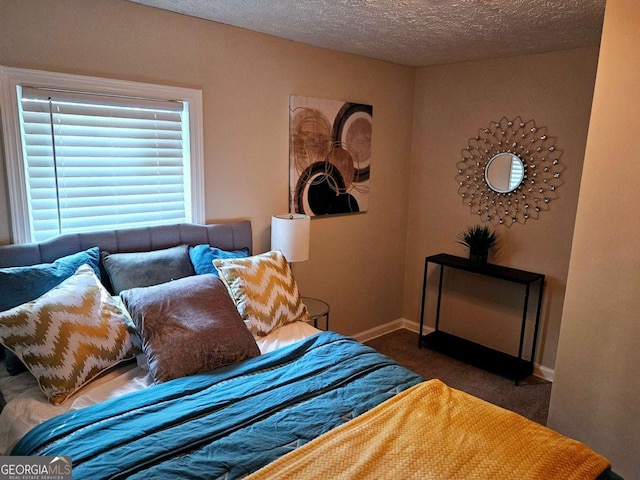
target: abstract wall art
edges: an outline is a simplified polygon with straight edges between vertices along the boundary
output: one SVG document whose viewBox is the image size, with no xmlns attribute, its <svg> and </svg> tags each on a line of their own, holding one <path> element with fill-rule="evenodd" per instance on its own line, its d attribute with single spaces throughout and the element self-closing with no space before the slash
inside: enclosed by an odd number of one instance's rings
<svg viewBox="0 0 640 480">
<path fill-rule="evenodd" d="M 290 211 L 315 216 L 337 215 L 366 212 L 368 208 L 369 184 L 371 164 L 372 116 L 372 105 L 291 95 L 290 100 Z"/>
</svg>

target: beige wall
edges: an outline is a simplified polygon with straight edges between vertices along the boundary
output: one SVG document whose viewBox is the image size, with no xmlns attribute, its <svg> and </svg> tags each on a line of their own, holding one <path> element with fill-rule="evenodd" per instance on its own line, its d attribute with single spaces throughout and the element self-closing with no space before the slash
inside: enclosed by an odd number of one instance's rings
<svg viewBox="0 0 640 480">
<path fill-rule="evenodd" d="M 349 335 L 403 316 L 418 321 L 423 256 L 443 251 L 465 256 L 464 248 L 454 243 L 457 232 L 479 220 L 463 205 L 454 179 L 460 152 L 472 135 L 491 120 L 519 115 L 549 128 L 563 154 L 565 184 L 541 219 L 501 229 L 503 247 L 492 258 L 498 263 L 548 274 L 539 362 L 553 369 L 561 315 L 563 321 L 549 425 L 586 441 L 612 459 L 617 471 L 630 479 L 639 470 L 638 347 L 640 318 L 638 222 L 629 206 L 640 203 L 639 193 L 628 180 L 640 175 L 638 142 L 633 141 L 640 95 L 637 81 L 640 8 L 633 0 L 609 0 L 600 68 L 575 232 L 571 249 L 598 50 L 586 49 L 415 70 L 325 50 L 117 0 L 0 0 L 0 64 L 4 65 L 200 88 L 204 96 L 206 213 L 208 221 L 248 217 L 254 225 L 254 248 L 259 251 L 269 248 L 269 216 L 287 210 L 288 95 L 297 94 L 374 104 L 373 166 L 368 214 L 313 220 L 310 261 L 296 265 L 295 271 L 304 294 L 322 297 L 332 304 L 332 328 Z M 507 301 L 493 329 L 486 329 L 485 315 L 495 316 L 495 302 L 481 305 L 479 330 L 508 343 L 505 326 L 513 324 L 520 291 L 498 284 Z M 467 314 L 468 303 L 481 300 L 470 280 L 455 276 L 450 284 L 451 298 L 466 305 L 457 313 L 451 300 L 444 306 L 446 315 Z M 0 162 L 0 244 L 10 241 L 4 170 Z"/>
<path fill-rule="evenodd" d="M 331 327 L 343 333 L 354 333 L 401 317 L 408 168 L 412 116 L 414 69 L 333 52 L 120 0 L 0 0 L 0 65 L 46 70 L 197 88 L 203 90 L 206 209 L 207 221 L 248 217 L 253 222 L 255 251 L 269 249 L 270 215 L 288 211 L 288 103 L 290 94 L 361 102 L 374 105 L 371 190 L 368 214 L 312 220 L 311 260 L 294 266 L 303 294 L 323 298 L 332 304 Z M 10 242 L 4 173 L 0 170 L 0 243 Z"/>
<path fill-rule="evenodd" d="M 538 127 L 547 127 L 547 133 L 556 139 L 556 145 L 563 153 L 559 160 L 566 168 L 562 175 L 565 183 L 557 191 L 559 198 L 550 202 L 550 210 L 523 224 L 495 227 L 501 237 L 499 250 L 490 253 L 490 260 L 503 265 L 542 273 L 547 276 L 537 361 L 552 370 L 554 365 L 580 180 L 598 53 L 596 47 L 544 54 L 424 68 L 417 71 L 409 195 L 409 212 L 405 282 L 404 317 L 419 321 L 424 256 L 442 252 L 466 256 L 468 249 L 456 243 L 456 235 L 468 226 L 481 223 L 480 217 L 462 204 L 462 198 L 457 192 L 456 165 L 462 158 L 461 151 L 479 131 L 505 116 L 512 121 L 518 115 L 525 121 L 533 119 Z M 523 287 L 484 279 L 480 282 L 473 276 L 452 272 L 443 299 L 441 318 L 444 329 L 516 354 L 522 311 Z M 436 270 L 432 269 L 425 324 L 434 326 Z M 465 318 L 465 325 L 455 320 Z"/>
<path fill-rule="evenodd" d="M 549 426 L 585 442 L 608 457 L 612 462 L 615 471 L 627 480 L 640 479 L 640 301 L 640 223 L 639 219 L 640 191 L 633 180 L 640 177 L 640 129 L 637 117 L 640 105 L 640 3 L 634 0 L 608 0 L 579 200 L 558 353 L 558 360 L 550 407 Z"/>
<path fill-rule="evenodd" d="M 249 218 L 254 224 L 254 246 L 257 252 L 269 248 L 269 215 L 287 211 L 288 123 L 288 95 L 293 94 L 357 101 L 374 105 L 373 163 L 369 212 L 363 215 L 316 219 L 312 223 L 311 260 L 297 265 L 295 271 L 304 295 L 323 297 L 332 304 L 332 327 L 349 335 L 401 317 L 418 322 L 423 256 L 441 251 L 465 255 L 465 249 L 454 242 L 457 232 L 480 219 L 463 206 L 454 177 L 461 150 L 475 131 L 504 116 L 534 119 L 538 126 L 547 126 L 564 153 L 560 160 L 567 166 L 559 197 L 539 219 L 501 229 L 503 247 L 491 259 L 501 264 L 538 271 L 548 276 L 538 361 L 553 369 L 597 53 L 597 48 L 438 67 L 413 69 L 307 46 L 248 31 L 117 0 L 45 2 L 1 0 L 3 14 L 0 18 L 0 65 L 66 72 L 200 88 L 204 97 L 206 220 Z M 470 333 L 485 343 L 505 349 L 513 348 L 519 320 L 520 289 L 498 284 L 498 293 L 509 298 L 506 308 L 490 303 L 473 312 L 484 327 Z M 467 317 L 469 302 L 478 303 L 477 286 L 460 276 L 443 307 L 443 318 Z M 5 179 L 0 168 L 0 244 L 10 241 Z M 490 316 L 493 328 L 484 328 Z"/>
</svg>

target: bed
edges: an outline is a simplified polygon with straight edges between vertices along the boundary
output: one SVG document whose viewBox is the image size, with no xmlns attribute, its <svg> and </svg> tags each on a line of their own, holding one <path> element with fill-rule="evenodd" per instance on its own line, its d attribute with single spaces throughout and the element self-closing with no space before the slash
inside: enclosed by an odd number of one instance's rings
<svg viewBox="0 0 640 480">
<path fill-rule="evenodd" d="M 251 226 L 247 220 L 210 225 L 173 225 L 61 236 L 39 244 L 0 246 L 0 337 L 5 358 L 0 370 L 0 390 L 4 406 L 0 415 L 0 454 L 26 456 L 71 457 L 74 478 L 481 478 L 617 478 L 606 460 L 582 444 L 433 380 L 426 383 L 416 374 L 350 337 L 313 328 L 285 259 L 278 251 L 253 254 Z M 37 334 L 44 326 L 58 329 L 56 334 Z"/>
</svg>

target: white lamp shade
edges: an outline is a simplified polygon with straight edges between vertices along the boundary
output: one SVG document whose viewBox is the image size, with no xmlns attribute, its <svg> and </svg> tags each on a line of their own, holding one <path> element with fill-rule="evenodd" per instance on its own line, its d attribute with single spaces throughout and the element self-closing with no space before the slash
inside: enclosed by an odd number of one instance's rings
<svg viewBox="0 0 640 480">
<path fill-rule="evenodd" d="M 285 214 L 272 216 L 271 229 L 271 248 L 279 250 L 282 252 L 288 262 L 296 262 L 308 260 L 309 256 L 310 220 L 309 216 L 301 214 Z"/>
</svg>

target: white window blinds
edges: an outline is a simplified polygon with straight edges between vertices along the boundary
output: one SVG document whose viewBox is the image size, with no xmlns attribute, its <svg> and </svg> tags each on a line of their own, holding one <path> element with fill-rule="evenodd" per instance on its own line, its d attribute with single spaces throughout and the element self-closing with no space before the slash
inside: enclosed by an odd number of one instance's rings
<svg viewBox="0 0 640 480">
<path fill-rule="evenodd" d="M 20 122 L 33 241 L 39 241 L 64 233 L 191 221 L 188 103 L 122 97 L 23 87 L 19 89 Z"/>
</svg>

